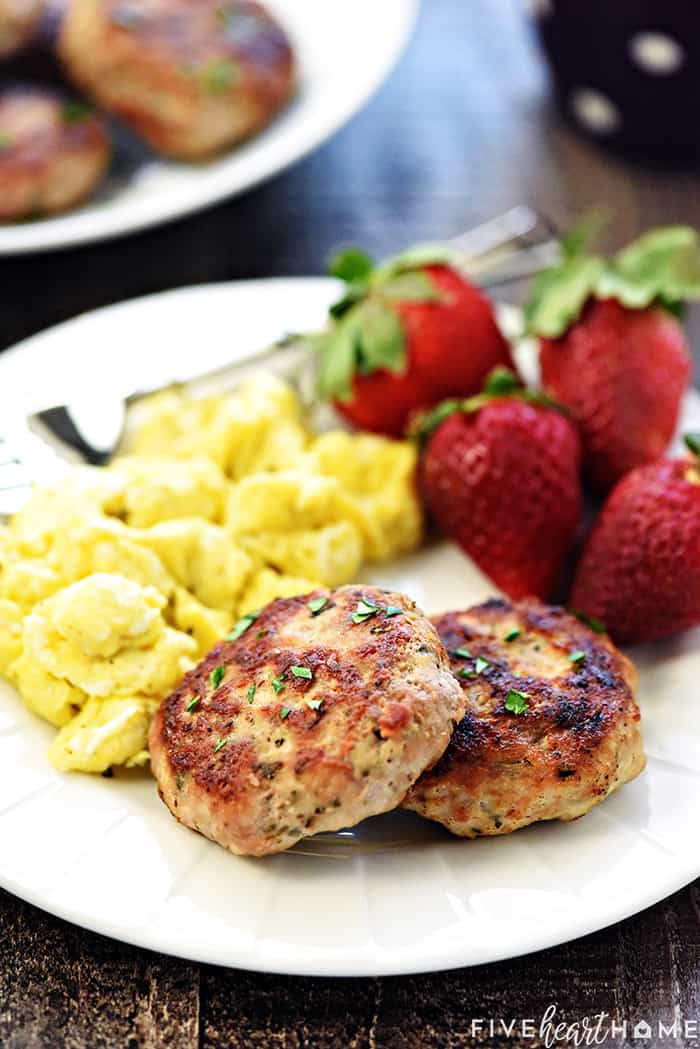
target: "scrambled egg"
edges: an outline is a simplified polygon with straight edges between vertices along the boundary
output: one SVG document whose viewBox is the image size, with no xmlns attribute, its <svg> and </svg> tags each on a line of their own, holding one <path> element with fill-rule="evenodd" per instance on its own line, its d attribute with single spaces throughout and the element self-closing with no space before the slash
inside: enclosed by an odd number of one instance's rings
<svg viewBox="0 0 700 1049">
<path fill-rule="evenodd" d="M 48 754 L 57 769 L 100 773 L 115 765 L 145 765 L 148 725 L 157 706 L 192 666 L 243 616 L 275 599 L 350 581 L 363 562 L 389 559 L 418 545 L 423 524 L 414 488 L 416 454 L 410 443 L 333 431 L 316 437 L 306 426 L 298 399 L 289 386 L 271 376 L 258 376 L 230 395 L 194 400 L 174 391 L 156 395 L 137 406 L 124 454 L 105 470 L 79 466 L 59 487 L 37 489 L 27 505 L 0 534 L 0 673 L 16 685 L 26 705 L 60 730 Z"/>
</svg>

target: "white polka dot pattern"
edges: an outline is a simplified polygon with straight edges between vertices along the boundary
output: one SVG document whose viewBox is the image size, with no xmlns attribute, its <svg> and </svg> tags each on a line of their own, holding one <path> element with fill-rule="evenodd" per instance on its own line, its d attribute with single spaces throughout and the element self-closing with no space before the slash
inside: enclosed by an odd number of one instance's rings
<svg viewBox="0 0 700 1049">
<path fill-rule="evenodd" d="M 621 114 L 615 104 L 608 98 L 600 92 L 589 88 L 577 88 L 571 93 L 570 102 L 572 111 L 577 120 L 590 132 L 599 135 L 608 135 L 618 130 L 622 122 Z"/>
<path fill-rule="evenodd" d="M 679 71 L 685 63 L 685 53 L 683 47 L 673 38 L 663 33 L 657 32 L 641 32 L 634 35 L 629 42 L 629 52 L 632 59 L 644 72 L 660 76 L 671 75 Z"/>
</svg>

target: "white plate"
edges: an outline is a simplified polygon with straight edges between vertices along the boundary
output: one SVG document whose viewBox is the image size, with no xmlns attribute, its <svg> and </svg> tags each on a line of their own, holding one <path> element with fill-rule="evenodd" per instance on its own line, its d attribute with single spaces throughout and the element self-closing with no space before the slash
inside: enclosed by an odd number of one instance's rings
<svg viewBox="0 0 700 1049">
<path fill-rule="evenodd" d="M 648 771 L 578 823 L 539 825 L 505 838 L 462 843 L 409 813 L 379 817 L 354 832 L 311 839 L 290 853 L 264 860 L 238 859 L 176 824 L 157 797 L 153 781 L 141 774 L 111 780 L 55 773 L 44 754 L 54 731 L 24 710 L 12 688 L 0 685 L 0 884 L 7 890 L 80 925 L 138 945 L 201 961 L 272 972 L 362 976 L 433 970 L 503 959 L 581 936 L 641 910 L 700 875 L 700 843 L 694 830 L 700 805 L 700 732 L 697 714 L 697 683 L 700 678 L 700 630 L 634 653 L 641 673 L 641 697 L 649 759 Z M 319 324 L 337 288 L 331 280 L 296 279 L 201 287 L 165 294 L 89 314 L 32 339 L 0 359 L 0 388 L 17 404 L 38 407 L 48 398 L 90 392 L 101 382 L 122 383 L 134 376 L 181 371 L 217 364 L 286 330 Z M 410 592 L 429 613 L 465 606 L 484 597 L 493 588 L 456 549 L 444 544 L 367 576 Z M 686 402 L 686 423 L 700 429 L 700 398 L 693 393 Z"/>
<path fill-rule="evenodd" d="M 58 217 L 12 226 L 0 226 L 0 256 L 53 249 L 100 240 L 146 228 L 185 215 L 247 190 L 276 174 L 316 148 L 353 116 L 377 89 L 398 58 L 414 26 L 419 0 L 353 0 L 346 2 L 323 0 L 267 0 L 267 5 L 289 31 L 297 53 L 300 72 L 300 90 L 295 100 L 264 132 L 218 159 L 203 165 L 183 164 L 156 157 L 127 136 L 118 136 L 117 153 L 109 179 L 97 196 L 78 210 Z"/>
</svg>

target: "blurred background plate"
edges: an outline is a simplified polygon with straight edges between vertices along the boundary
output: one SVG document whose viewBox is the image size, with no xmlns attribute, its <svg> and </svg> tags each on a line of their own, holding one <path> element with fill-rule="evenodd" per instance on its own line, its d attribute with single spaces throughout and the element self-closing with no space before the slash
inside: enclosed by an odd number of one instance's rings
<svg viewBox="0 0 700 1049">
<path fill-rule="evenodd" d="M 46 749 L 55 731 L 29 712 L 9 685 L 0 683 L 0 886 L 49 912 L 120 940 L 198 961 L 263 971 L 315 975 L 373 976 L 436 970 L 504 959 L 583 936 L 648 907 L 700 875 L 700 844 L 696 830 L 700 799 L 700 738 L 697 728 L 697 683 L 700 678 L 700 629 L 662 643 L 635 649 L 649 765 L 645 773 L 578 822 L 539 824 L 509 836 L 465 842 L 406 812 L 370 819 L 354 830 L 310 838 L 288 853 L 259 860 L 236 857 L 176 824 L 158 799 L 154 781 L 145 773 L 118 773 L 114 779 L 56 772 L 47 764 Z M 0 357 L 0 390 L 11 390 L 14 408 L 35 409 L 51 398 L 91 395 L 156 379 L 164 366 L 181 374 L 227 362 L 289 330 L 318 326 L 338 291 L 334 280 L 292 278 L 204 286 L 165 293 L 87 314 L 33 338 Z M 410 593 L 430 613 L 471 605 L 494 591 L 491 584 L 455 546 L 443 542 L 369 573 L 367 579 Z M 686 398 L 682 426 L 700 430 L 700 399 L 694 390 Z"/>
<path fill-rule="evenodd" d="M 320 0 L 269 0 L 268 7 L 290 33 L 300 70 L 300 90 L 290 106 L 262 133 L 216 160 L 200 165 L 179 163 L 159 158 L 127 137 L 117 141 L 116 159 L 103 191 L 76 212 L 13 226 L 0 226 L 0 256 L 54 249 L 97 241 L 150 227 L 188 214 L 249 189 L 276 174 L 311 152 L 349 120 L 378 88 L 399 57 L 412 31 L 420 0 L 354 0 L 347 2 Z"/>
</svg>

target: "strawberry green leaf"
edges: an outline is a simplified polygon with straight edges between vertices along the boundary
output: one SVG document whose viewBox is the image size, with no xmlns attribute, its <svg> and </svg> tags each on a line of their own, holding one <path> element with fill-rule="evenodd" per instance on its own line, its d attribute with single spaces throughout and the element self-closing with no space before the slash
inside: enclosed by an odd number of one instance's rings
<svg viewBox="0 0 700 1049">
<path fill-rule="evenodd" d="M 421 448 L 425 447 L 438 428 L 451 416 L 464 410 L 465 401 L 457 399 L 449 399 L 442 402 L 432 409 L 421 413 L 415 418 L 410 427 L 409 435 L 417 440 Z"/>
<path fill-rule="evenodd" d="M 440 292 L 428 274 L 420 270 L 416 270 L 399 274 L 378 286 L 377 290 L 381 293 L 382 297 L 391 301 L 417 302 L 422 301 L 439 301 L 443 298 Z"/>
<path fill-rule="evenodd" d="M 367 295 L 368 285 L 364 282 L 359 281 L 348 285 L 344 296 L 337 302 L 331 305 L 329 309 L 330 316 L 337 320 L 341 319 L 353 306 L 360 302 Z"/>
<path fill-rule="evenodd" d="M 572 258 L 538 275 L 534 282 L 530 298 L 525 308 L 526 327 L 529 333 L 549 338 L 559 338 L 579 316 L 587 300 L 595 291 L 604 267 L 603 259 L 584 255 Z"/>
<path fill-rule="evenodd" d="M 380 284 L 392 279 L 396 275 L 420 270 L 424 267 L 434 265 L 446 265 L 458 268 L 464 265 L 465 259 L 458 251 L 446 244 L 440 243 L 423 243 L 415 246 L 383 262 L 375 272 L 376 283 Z"/>
<path fill-rule="evenodd" d="M 351 312 L 339 322 L 327 333 L 319 337 L 315 342 L 319 355 L 318 386 L 319 394 L 325 398 L 350 399 L 352 392 L 352 383 L 357 361 L 357 327 Z"/>
<path fill-rule="evenodd" d="M 564 258 L 569 260 L 589 253 L 589 249 L 607 224 L 608 220 L 607 214 L 601 209 L 596 208 L 585 213 L 577 220 L 575 224 L 561 239 L 561 251 Z"/>
<path fill-rule="evenodd" d="M 372 258 L 359 248 L 348 248 L 336 254 L 331 260 L 328 266 L 328 273 L 344 281 L 347 286 L 343 297 L 329 308 L 330 315 L 336 319 L 340 319 L 357 303 L 366 297 L 369 289 L 369 282 L 374 266 Z"/>
<path fill-rule="evenodd" d="M 487 378 L 484 388 L 484 392 L 493 396 L 505 395 L 513 392 L 522 387 L 518 378 L 512 370 L 506 367 L 498 366 L 491 371 Z"/>
<path fill-rule="evenodd" d="M 328 267 L 328 273 L 350 284 L 358 282 L 367 282 L 374 268 L 373 259 L 361 249 L 351 247 L 337 253 L 330 261 Z"/>
<path fill-rule="evenodd" d="M 358 335 L 358 362 L 360 373 L 367 375 L 383 368 L 398 375 L 405 369 L 406 361 L 405 338 L 400 317 L 377 298 L 369 298 L 356 309 L 355 321 Z"/>
<path fill-rule="evenodd" d="M 421 245 L 389 260 L 375 268 L 372 258 L 359 248 L 349 248 L 337 253 L 331 260 L 328 267 L 329 273 L 345 282 L 346 288 L 342 298 L 330 307 L 329 313 L 334 320 L 341 320 L 355 305 L 362 304 L 374 291 L 388 302 L 399 302 L 442 301 L 443 296 L 430 277 L 421 267 L 438 263 L 458 264 L 460 255 L 446 245 Z"/>
<path fill-rule="evenodd" d="M 696 456 L 700 456 L 700 432 L 689 432 L 684 435 L 684 441 L 688 449 Z"/>
<path fill-rule="evenodd" d="M 471 415 L 487 407 L 497 401 L 505 399 L 520 401 L 531 405 L 556 411 L 568 415 L 568 409 L 543 392 L 524 387 L 516 374 L 507 367 L 495 367 L 487 378 L 483 391 L 466 399 L 447 399 L 431 409 L 420 413 L 412 419 L 408 436 L 418 441 L 420 449 L 424 449 L 434 434 L 445 421 L 456 413 Z"/>
<path fill-rule="evenodd" d="M 670 306 L 679 304 L 686 300 L 700 298 L 700 238 L 695 230 L 686 226 L 670 226 L 652 230 L 643 235 L 614 257 L 602 275 L 595 292 L 601 297 L 614 297 L 624 305 L 634 308 L 644 308 L 658 299 Z"/>
<path fill-rule="evenodd" d="M 578 318 L 588 298 L 594 296 L 599 299 L 614 298 L 628 308 L 641 309 L 658 302 L 675 313 L 686 299 L 700 299 L 700 235 L 688 226 L 669 226 L 649 231 L 609 260 L 595 256 L 576 254 L 576 239 L 563 247 L 564 262 L 540 274 L 534 282 L 529 302 L 525 308 L 527 328 L 531 334 L 553 338 L 561 336 Z"/>
<path fill-rule="evenodd" d="M 351 399 L 354 374 L 368 375 L 383 369 L 399 375 L 406 367 L 406 350 L 404 333 L 399 316 L 377 297 L 370 297 L 353 307 L 315 342 L 319 355 L 318 389 L 322 397 L 343 400 Z"/>
</svg>

